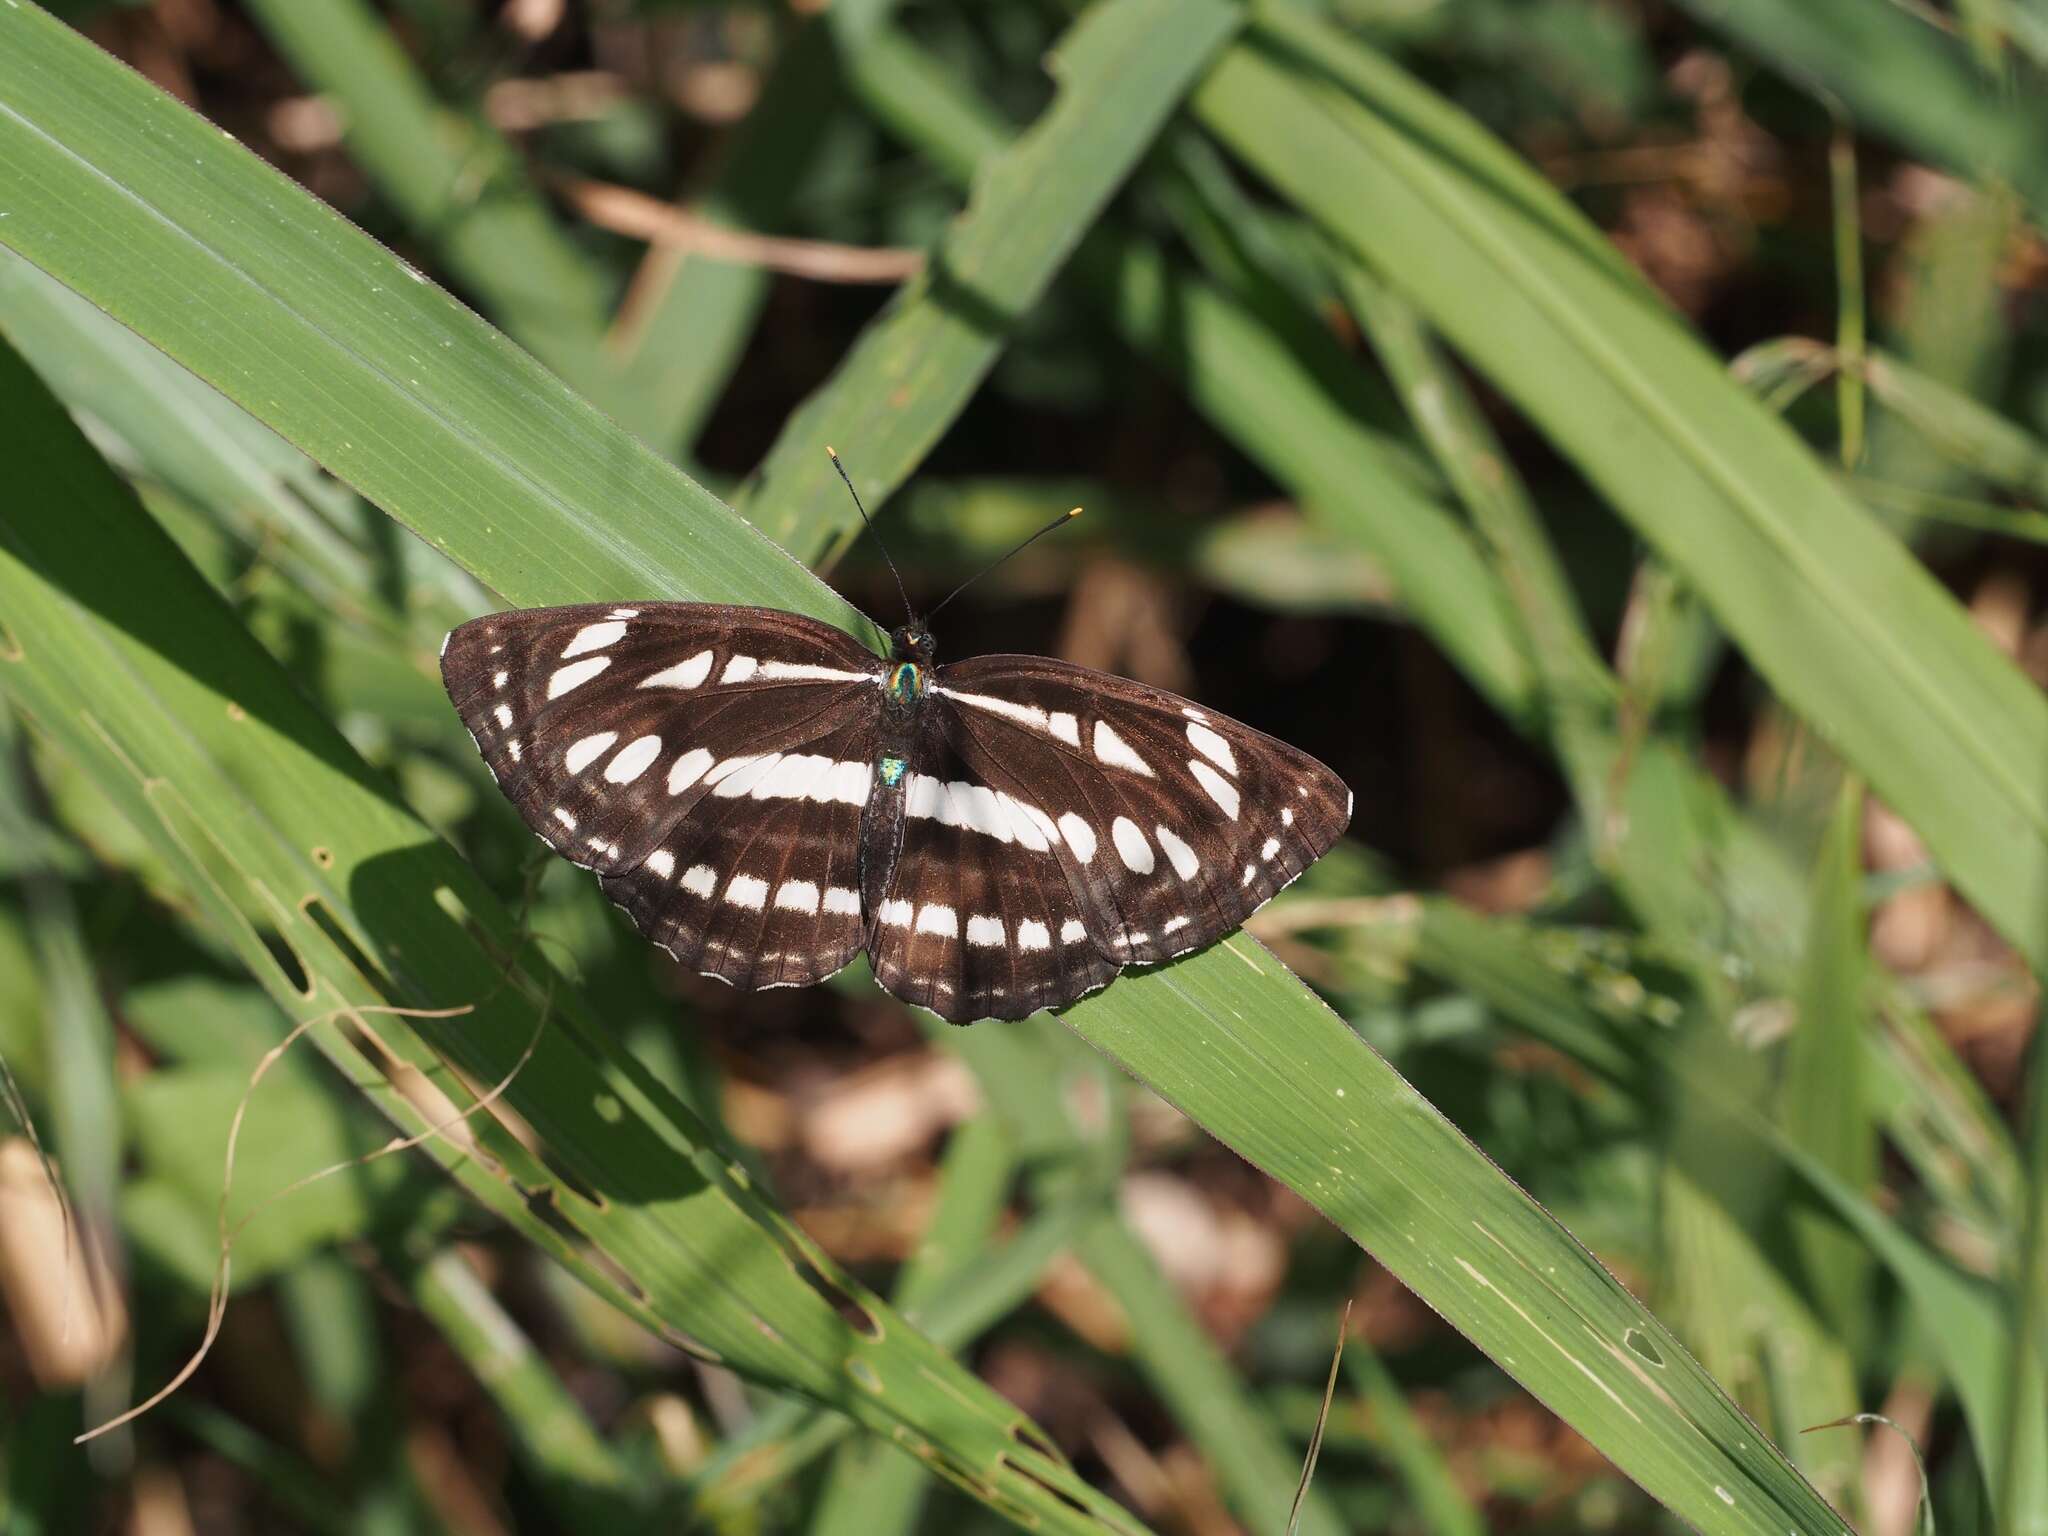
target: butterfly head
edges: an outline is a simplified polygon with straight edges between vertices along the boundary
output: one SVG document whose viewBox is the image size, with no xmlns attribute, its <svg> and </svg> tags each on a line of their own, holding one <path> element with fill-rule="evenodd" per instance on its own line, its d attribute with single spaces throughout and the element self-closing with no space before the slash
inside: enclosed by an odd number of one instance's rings
<svg viewBox="0 0 2048 1536">
<path fill-rule="evenodd" d="M 919 621 L 913 621 L 892 631 L 891 636 L 892 659 L 899 662 L 912 662 L 923 668 L 931 667 L 935 654 L 935 642 L 927 626 Z"/>
</svg>

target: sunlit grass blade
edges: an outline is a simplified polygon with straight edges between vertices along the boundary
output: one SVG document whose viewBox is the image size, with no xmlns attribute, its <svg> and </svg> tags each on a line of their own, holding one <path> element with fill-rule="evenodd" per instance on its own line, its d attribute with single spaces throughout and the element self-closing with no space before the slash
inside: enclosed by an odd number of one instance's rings
<svg viewBox="0 0 2048 1536">
<path fill-rule="evenodd" d="M 238 958 L 294 1019 L 318 1019 L 312 1037 L 388 1115 L 417 1133 L 442 1116 L 404 1096 L 400 1059 L 456 1102 L 475 1084 L 504 1084 L 503 1101 L 535 1135 L 531 1147 L 487 1116 L 464 1123 L 468 1138 L 427 1144 L 474 1196 L 620 1309 L 678 1344 L 926 1446 L 932 1468 L 999 1508 L 1031 1512 L 1050 1529 L 1095 1530 L 1120 1518 L 1099 1494 L 1015 1437 L 1019 1416 L 849 1277 L 746 1186 L 699 1121 L 603 1035 L 568 988 L 519 951 L 512 920 L 451 850 L 412 817 L 187 566 L 11 352 L 0 351 L 0 411 L 17 494 L 30 506 L 66 512 L 0 524 L 0 596 L 10 641 L 0 685 L 148 839 Z M 469 1011 L 438 1019 L 362 1013 L 394 1002 Z M 356 1010 L 347 1029 L 333 1010 Z"/>
<path fill-rule="evenodd" d="M 757 599 L 862 630 L 866 620 L 702 489 L 565 388 L 550 372 L 305 192 L 40 10 L 0 9 L 0 157 L 10 169 L 0 191 L 0 240 L 156 345 L 512 602 L 537 603 L 595 596 L 701 598 L 750 590 Z"/>
<path fill-rule="evenodd" d="M 512 150 L 480 116 L 467 116 L 439 103 L 380 15 L 361 0 L 254 0 L 251 11 L 288 61 L 336 112 L 349 151 L 424 243 L 435 250 L 454 278 L 477 297 L 499 326 L 552 366 L 599 383 L 598 344 L 609 315 L 610 295 L 597 267 L 559 231 Z"/>
<path fill-rule="evenodd" d="M 1215 50 L 1239 23 L 1239 12 L 1223 0 L 1096 0 L 1061 41 L 1050 62 L 1060 91 L 1036 124 L 979 169 L 967 205 L 933 253 L 927 273 L 909 283 L 862 336 L 829 380 L 792 415 L 740 499 L 741 509 L 771 537 L 814 564 L 860 526 L 823 452 L 835 440 L 846 451 L 848 468 L 871 506 L 877 506 L 915 469 L 957 415 L 999 355 L 1010 327 L 1033 307 Z"/>
</svg>

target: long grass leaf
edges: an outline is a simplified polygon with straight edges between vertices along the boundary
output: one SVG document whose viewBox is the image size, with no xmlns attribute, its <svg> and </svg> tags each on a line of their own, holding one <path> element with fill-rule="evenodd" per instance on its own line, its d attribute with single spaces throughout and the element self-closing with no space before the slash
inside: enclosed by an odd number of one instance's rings
<svg viewBox="0 0 2048 1536">
<path fill-rule="evenodd" d="M 311 1035 L 388 1114 L 417 1133 L 432 1120 L 379 1068 L 403 1060 L 455 1100 L 471 1097 L 463 1083 L 507 1083 L 503 1100 L 537 1136 L 531 1148 L 487 1118 L 465 1122 L 469 1139 L 427 1143 L 473 1195 L 626 1313 L 674 1341 L 758 1378 L 828 1403 L 885 1436 L 905 1432 L 927 1447 L 931 1466 L 1000 1510 L 1029 1512 L 1052 1529 L 1097 1531 L 1122 1519 L 1098 1493 L 1012 1436 L 1020 1417 L 835 1265 L 747 1186 L 698 1120 L 610 1041 L 565 987 L 519 955 L 512 922 L 474 875 L 394 798 L 187 565 L 11 351 L 0 351 L 0 419 L 21 505 L 65 511 L 0 522 L 0 605 L 10 634 L 0 684 L 148 839 L 244 965 L 296 1019 L 315 1021 Z M 435 1020 L 363 1011 L 399 1003 L 469 1011 Z M 335 1010 L 353 1010 L 354 1032 L 341 1027 Z"/>
<path fill-rule="evenodd" d="M 1037 301 L 1220 43 L 1235 30 L 1241 15 L 1227 0 L 1096 0 L 1061 41 L 1049 63 L 1060 90 L 1042 117 L 1015 142 L 980 166 L 966 207 L 934 251 L 926 273 L 913 280 L 861 337 L 832 377 L 792 415 L 739 501 L 743 512 L 778 542 L 815 565 L 860 526 L 824 454 L 830 442 L 846 446 L 848 466 L 871 506 L 876 506 L 910 474 L 944 433 L 1000 354 L 1008 331 Z"/>
<path fill-rule="evenodd" d="M 1541 214 L 1469 167 L 1470 124 L 1384 60 L 1288 7 L 1260 11 L 1263 47 L 1237 47 L 1210 76 L 1195 105 L 1215 132 L 1409 296 L 1466 357 L 1517 402 L 1687 580 L 1786 701 L 1817 725 L 1927 841 L 1948 873 L 2011 942 L 2037 964 L 2048 959 L 2048 780 L 2030 767 L 2048 758 L 2048 704 L 1901 546 L 1851 503 L 1788 430 L 1734 387 L 1705 350 L 1635 284 L 1622 282 L 1555 227 L 1578 219 L 1558 198 Z"/>
</svg>

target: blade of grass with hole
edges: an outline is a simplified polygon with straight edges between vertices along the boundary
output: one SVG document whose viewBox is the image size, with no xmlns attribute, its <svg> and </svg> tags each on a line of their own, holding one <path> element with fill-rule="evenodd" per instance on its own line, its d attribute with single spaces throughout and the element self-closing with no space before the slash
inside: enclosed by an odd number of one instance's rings
<svg viewBox="0 0 2048 1536">
<path fill-rule="evenodd" d="M 312 1035 L 390 1117 L 416 1132 L 443 1111 L 421 1108 L 378 1068 L 394 1054 L 436 1089 L 433 1105 L 468 1096 L 448 1065 L 479 1085 L 503 1082 L 532 1050 L 503 1099 L 537 1138 L 531 1149 L 487 1116 L 429 1148 L 476 1197 L 621 1309 L 672 1341 L 784 1388 L 830 1403 L 875 1431 L 921 1445 L 934 1468 L 996 1508 L 1066 1532 L 1138 1528 L 1068 1470 L 1018 1438 L 1019 1416 L 849 1277 L 749 1188 L 693 1116 L 608 1041 L 573 995 L 536 963 L 517 961 L 512 920 L 450 850 L 411 817 L 186 565 L 11 352 L 0 352 L 0 416 L 23 505 L 66 510 L 0 526 L 0 599 L 11 646 L 0 681 L 39 730 L 91 771 L 127 818 L 144 832 L 248 969 L 296 1019 L 393 1000 L 472 1011 L 440 1020 L 355 1017 L 372 1050 L 332 1023 Z"/>
<path fill-rule="evenodd" d="M 1203 122 L 1422 309 L 1436 328 L 1530 416 L 1695 589 L 1783 700 L 1808 718 L 1923 836 L 1952 879 L 2037 968 L 2048 960 L 2048 780 L 2028 766 L 2048 759 L 2048 701 L 1984 639 L 1924 568 L 1843 494 L 1791 432 L 1730 384 L 1717 362 L 1635 283 L 1623 282 L 1554 227 L 1579 219 L 1560 197 L 1532 212 L 1523 188 L 1504 190 L 1490 166 L 1503 153 L 1477 126 L 1376 55 L 1291 8 L 1274 3 L 1259 11 L 1259 44 L 1234 48 L 1195 98 Z"/>
<path fill-rule="evenodd" d="M 1289 1525 L 1288 1498 L 1299 1476 L 1299 1455 L 1237 1381 L 1224 1354 L 1211 1339 L 1115 1206 L 1078 1233 L 1072 1254 L 1117 1305 L 1128 1333 L 1128 1356 L 1210 1467 L 1219 1491 L 1246 1528 L 1263 1536 L 1283 1536 Z M 1044 1198 L 1075 1182 L 1121 1178 L 1129 1136 L 1123 1093 L 1100 1060 L 1048 1022 L 1034 1021 L 1012 1030 L 938 1034 L 939 1024 L 926 1028 L 974 1070 L 984 1101 L 1020 1143 L 1033 1147 L 1038 1161 L 1034 1186 Z M 1302 1500 L 1298 1529 L 1316 1536 L 1334 1536 L 1345 1527 L 1324 1493 L 1311 1489 Z"/>
<path fill-rule="evenodd" d="M 939 1191 L 929 1223 L 899 1272 L 890 1301 L 915 1323 L 921 1305 L 944 1291 L 996 1237 L 1018 1166 L 1007 1132 L 993 1116 L 975 1115 L 961 1123 L 949 1138 L 938 1169 Z M 832 1459 L 810 1516 L 809 1536 L 910 1536 L 923 1508 L 930 1480 L 915 1460 L 872 1438 L 842 1445 Z"/>
<path fill-rule="evenodd" d="M 0 236 L 162 346 L 502 591 L 521 600 L 623 599 L 648 592 L 769 603 L 855 624 L 853 613 L 793 563 L 382 252 L 210 129 L 38 13 L 0 10 L 0 154 L 10 166 Z M 1660 1377 L 1639 1376 L 1622 1340 L 1630 1330 L 1668 1342 L 1653 1318 L 1265 953 L 1240 938 L 1155 975 L 1130 977 L 1075 1011 L 1075 1024 L 1326 1211 L 1668 1505 L 1703 1530 L 1823 1533 L 1840 1525 L 1672 1341 Z M 480 996 L 497 972 L 488 954 L 432 900 L 446 885 L 503 945 L 510 930 L 475 880 L 358 776 L 294 745 L 334 740 L 283 688 L 243 691 L 241 721 L 221 720 L 221 697 L 160 664 L 150 685 L 200 694 L 171 717 L 142 697 L 120 697 L 150 721 L 135 738 L 160 753 L 185 752 L 190 739 L 266 753 L 246 777 L 291 798 L 273 811 L 293 833 L 266 887 L 297 891 L 310 878 L 356 931 L 351 941 L 385 965 L 421 931 L 448 936 L 447 998 Z M 628 1187 L 671 1175 L 692 1142 L 668 1103 L 628 1072 L 572 1105 L 523 1095 L 519 1110 L 576 1116 L 560 1129 L 582 1157 L 623 1157 Z M 350 867 L 379 861 L 362 890 L 308 870 L 305 852 L 328 828 L 321 793 L 361 799 L 359 839 L 377 832 L 392 846 L 349 846 Z M 817 1359 L 750 1329 L 726 1341 L 770 1377 L 846 1390 Z M 423 1031 L 485 1082 L 519 1045 L 499 1039 L 480 1057 L 468 1031 L 443 1024 Z M 80 729 L 75 742 L 145 824 L 156 812 L 115 757 Z M 1001 1479 L 999 1492 L 1063 1522 L 1072 1511 L 986 1453 L 970 1460 Z M 363 994 L 320 928 L 285 908 L 279 920 L 353 996 Z M 81 698 L 122 685 L 148 645 L 64 681 Z M 635 1118 L 599 1128 L 592 1102 L 607 1091 L 670 1130 L 664 1142 Z M 603 1220 L 608 1255 L 632 1263 L 645 1251 L 610 1229 L 630 1215 L 574 1205 L 579 1222 Z M 812 1299 L 804 1341 L 845 1348 L 836 1313 Z M 505 1214 L 571 1264 L 585 1261 L 514 1201 Z M 245 962 L 275 988 L 285 977 L 244 924 Z M 578 1047 L 544 1045 L 550 1070 L 580 1079 Z M 879 1373 L 911 1345 L 899 1324 L 871 1362 Z M 537 1186 L 553 1182 L 514 1144 L 492 1140 Z M 665 1289 L 660 1302 L 695 1320 L 708 1300 Z M 888 1391 L 848 1405 L 872 1420 L 900 1404 Z M 649 1315 L 600 1274 L 597 1286 L 635 1316 Z M 1471 1248 L 1478 1218 L 1508 1243 Z M 190 645 L 152 631 L 150 639 L 182 657 Z"/>
<path fill-rule="evenodd" d="M 873 510 L 913 472 L 964 406 L 1000 353 L 1008 330 L 1037 301 L 1241 15 L 1227 0 L 1096 0 L 1062 39 L 1047 63 L 1059 93 L 1035 124 L 979 168 L 966 205 L 935 249 L 926 272 L 903 288 L 820 389 L 793 413 L 739 500 L 740 508 L 773 539 L 813 565 L 840 548 L 860 524 L 823 451 L 833 441 L 845 448 L 848 468 Z"/>
</svg>

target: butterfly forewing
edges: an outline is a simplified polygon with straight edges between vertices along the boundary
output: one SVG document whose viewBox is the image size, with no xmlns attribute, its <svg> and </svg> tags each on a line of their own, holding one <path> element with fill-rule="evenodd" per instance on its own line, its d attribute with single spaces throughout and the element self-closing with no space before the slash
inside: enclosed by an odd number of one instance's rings
<svg viewBox="0 0 2048 1536">
<path fill-rule="evenodd" d="M 745 990 L 813 984 L 840 970 L 863 945 L 859 860 L 861 817 L 872 783 L 873 715 L 859 710 L 827 735 L 806 741 L 765 770 L 743 768 L 723 777 L 637 866 L 602 880 L 606 894 L 632 917 L 641 931 L 686 966 Z M 810 787 L 801 795 L 775 793 L 801 776 Z M 821 770 L 818 763 L 859 765 Z"/>
<path fill-rule="evenodd" d="M 773 610 L 688 604 L 646 603 L 512 611 L 479 619 L 454 630 L 442 652 L 443 682 L 504 792 L 534 831 L 566 858 L 610 876 L 641 867 L 702 804 L 722 812 L 741 797 L 756 805 L 850 792 L 869 759 L 832 757 L 805 746 L 837 734 L 850 721 L 871 719 L 881 662 L 849 636 L 817 621 Z"/>
</svg>

